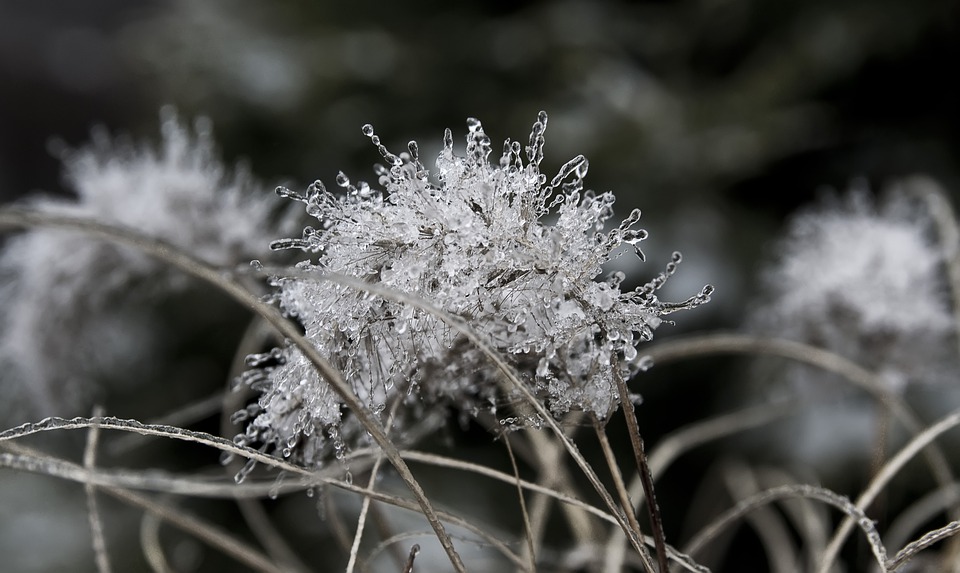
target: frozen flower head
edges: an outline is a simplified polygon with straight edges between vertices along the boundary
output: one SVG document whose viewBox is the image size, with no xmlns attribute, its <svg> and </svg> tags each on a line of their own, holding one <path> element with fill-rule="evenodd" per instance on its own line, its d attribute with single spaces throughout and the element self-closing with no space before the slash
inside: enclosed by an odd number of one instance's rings
<svg viewBox="0 0 960 573">
<path fill-rule="evenodd" d="M 144 254 L 72 232 L 40 228 L 8 239 L 0 252 L 0 314 L 0 365 L 9 383 L 19 382 L 32 393 L 44 414 L 66 414 L 88 403 L 98 393 L 94 381 L 101 377 L 139 379 L 131 371 L 136 358 L 150 355 L 152 328 L 144 318 L 149 307 L 142 295 L 169 292 L 187 285 L 182 273 L 164 272 L 164 266 Z M 217 156 L 208 120 L 199 120 L 193 130 L 181 123 L 170 108 L 162 112 L 160 147 L 134 145 L 123 139 L 112 140 L 102 131 L 96 132 L 92 146 L 61 151 L 67 186 L 77 193 L 75 199 L 32 198 L 29 203 L 35 208 L 128 227 L 186 249 L 210 263 L 234 267 L 261 252 L 276 225 L 271 225 L 274 200 L 242 169 L 226 169 Z"/>
<path fill-rule="evenodd" d="M 780 246 L 780 261 L 764 276 L 769 300 L 755 312 L 754 321 L 762 330 L 831 349 L 871 369 L 883 373 L 894 389 L 913 379 L 930 379 L 953 345 L 953 321 L 944 282 L 942 257 L 929 217 L 920 204 L 904 193 L 891 193 L 876 203 L 865 189 L 854 189 L 843 199 L 831 196 L 824 204 L 795 218 Z"/>
<path fill-rule="evenodd" d="M 309 275 L 331 272 L 355 277 L 421 299 L 465 320 L 516 367 L 526 384 L 557 415 L 576 409 L 605 417 L 619 404 L 614 375 L 631 376 L 637 363 L 637 343 L 650 339 L 666 314 L 707 302 L 712 287 L 681 303 L 662 303 L 655 294 L 680 263 L 679 253 L 654 280 L 632 291 L 621 291 L 621 272 L 599 280 L 605 262 L 627 250 L 643 259 L 638 244 L 647 234 L 637 227 L 639 210 L 608 231 L 604 225 L 613 215 L 614 196 L 583 189 L 588 162 L 582 155 L 567 162 L 550 181 L 540 172 L 547 116 L 542 111 L 525 145 L 508 139 L 498 160 L 490 163 L 491 142 L 476 119 L 470 119 L 465 156 L 455 154 L 452 133 L 447 129 L 432 181 L 413 141 L 400 156 L 389 152 L 369 125 L 362 128 L 387 162 L 375 168 L 382 191 L 338 174 L 339 193 L 330 192 L 318 180 L 302 195 L 282 188 L 279 193 L 306 203 L 306 211 L 318 221 L 298 238 L 274 242 L 274 248 L 296 248 L 317 254 L 317 261 L 300 263 L 297 277 L 275 278 L 281 308 L 304 326 L 307 338 L 339 368 L 364 402 L 377 412 L 398 392 L 416 393 L 419 404 L 449 403 L 462 411 L 495 407 L 503 396 L 496 383 L 500 375 L 480 352 L 434 314 Z M 317 461 L 331 434 L 337 439 L 343 409 L 331 390 L 299 352 L 289 346 L 271 355 L 272 364 L 246 375 L 264 394 L 241 442 L 273 444 L 287 455 L 298 450 L 308 463 Z"/>
</svg>

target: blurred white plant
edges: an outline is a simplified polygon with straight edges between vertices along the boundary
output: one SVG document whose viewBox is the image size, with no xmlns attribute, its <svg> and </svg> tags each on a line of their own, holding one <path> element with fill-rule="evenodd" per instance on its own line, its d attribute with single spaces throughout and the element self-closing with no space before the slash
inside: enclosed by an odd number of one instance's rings
<svg viewBox="0 0 960 573">
<path fill-rule="evenodd" d="M 298 248 L 319 255 L 317 262 L 302 261 L 295 276 L 273 278 L 282 311 L 301 322 L 307 338 L 341 370 L 363 402 L 375 411 L 382 411 L 391 396 L 416 395 L 407 401 L 422 419 L 424 404 L 448 403 L 461 411 L 495 410 L 501 396 L 496 372 L 484 355 L 434 314 L 321 278 L 325 272 L 347 275 L 423 300 L 465 320 L 516 367 L 529 387 L 557 415 L 580 409 L 606 418 L 618 404 L 615 376 L 630 377 L 638 368 L 636 344 L 650 339 L 664 315 L 709 301 L 712 286 L 680 303 L 661 302 L 655 294 L 681 262 L 678 252 L 660 276 L 633 291 L 621 292 L 622 272 L 597 281 L 604 263 L 624 252 L 623 244 L 643 260 L 638 244 L 647 234 L 635 226 L 641 215 L 636 209 L 619 225 L 604 233 L 604 223 L 613 216 L 614 195 L 583 190 L 588 161 L 581 155 L 566 163 L 549 183 L 540 171 L 547 117 L 542 111 L 525 147 L 508 139 L 498 163 L 490 164 L 491 143 L 478 120 L 469 119 L 466 156 L 455 155 L 452 133 L 447 129 L 437 163 L 436 182 L 430 181 L 414 141 L 399 157 L 389 152 L 369 125 L 362 127 L 388 164 L 375 167 L 383 192 L 339 174 L 336 181 L 345 192 L 333 194 L 317 180 L 303 195 L 281 188 L 277 193 L 301 201 L 320 225 L 306 228 L 300 238 L 275 241 L 274 249 Z M 238 413 L 237 422 L 253 417 L 237 441 L 251 445 L 262 444 L 316 465 L 332 452 L 343 452 L 347 428 L 338 398 L 299 351 L 290 346 L 251 358 L 245 382 L 263 392 L 258 404 Z M 537 419 L 509 420 L 537 425 Z"/>
<path fill-rule="evenodd" d="M 759 330 L 830 349 L 883 375 L 892 390 L 900 391 L 910 382 L 941 378 L 945 365 L 956 362 L 950 356 L 954 349 L 954 322 L 951 312 L 942 251 L 938 245 L 930 217 L 919 197 L 895 188 L 876 202 L 865 188 L 854 188 L 843 198 L 828 196 L 821 206 L 794 217 L 779 249 L 780 259 L 764 276 L 769 301 L 755 310 L 753 320 Z"/>
<path fill-rule="evenodd" d="M 63 414 L 78 406 L 86 407 L 97 393 L 96 380 L 105 374 L 118 371 L 150 355 L 152 328 L 144 318 L 146 296 L 181 288 L 188 284 L 182 274 L 168 272 L 163 265 L 138 252 L 65 231 L 38 229 L 7 239 L 0 255 L 0 362 L 6 383 L 25 386 L 43 414 Z M 275 201 L 255 182 L 244 167 L 228 171 L 218 159 L 209 121 L 200 118 L 192 130 L 181 123 L 171 108 L 161 110 L 162 143 L 158 149 L 123 139 L 112 140 L 103 130 L 95 131 L 92 146 L 61 151 L 67 185 L 77 194 L 76 200 L 37 196 L 27 200 L 32 207 L 53 213 L 67 214 L 125 226 L 190 250 L 198 257 L 217 265 L 236 265 L 262 252 L 277 225 L 271 224 Z"/>
</svg>

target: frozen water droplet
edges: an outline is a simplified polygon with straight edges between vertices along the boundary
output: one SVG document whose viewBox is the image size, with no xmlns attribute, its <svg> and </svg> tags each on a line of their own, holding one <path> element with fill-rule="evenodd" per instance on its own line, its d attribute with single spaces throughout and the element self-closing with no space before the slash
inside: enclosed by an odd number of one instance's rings
<svg viewBox="0 0 960 573">
<path fill-rule="evenodd" d="M 271 500 L 275 500 L 278 498 L 283 481 L 286 475 L 286 472 L 281 471 L 278 475 L 268 492 L 268 496 Z"/>
<path fill-rule="evenodd" d="M 348 470 L 347 470 L 344 475 L 344 480 L 347 485 L 353 485 L 353 473 Z"/>
<path fill-rule="evenodd" d="M 306 246 L 301 239 L 281 239 L 275 240 L 270 243 L 270 250 L 301 249 Z"/>
<path fill-rule="evenodd" d="M 443 140 L 443 144 L 444 154 L 449 157 L 452 157 L 453 143 L 453 136 L 452 131 L 448 128 L 446 128 L 444 133 Z"/>
<path fill-rule="evenodd" d="M 544 357 L 540 359 L 536 371 L 537 376 L 542 377 L 546 377 L 549 372 L 549 363 L 548 359 Z"/>
<path fill-rule="evenodd" d="M 278 186 L 275 190 L 276 194 L 281 197 L 286 198 L 302 201 L 306 201 L 306 197 L 290 189 L 283 186 Z"/>
<path fill-rule="evenodd" d="M 241 484 L 248 476 L 253 470 L 257 464 L 256 460 L 250 459 L 245 464 L 236 474 L 234 478 L 236 484 Z"/>
<path fill-rule="evenodd" d="M 336 182 L 338 186 L 345 188 L 350 185 L 350 181 L 348 177 L 341 171 L 336 175 Z"/>
<path fill-rule="evenodd" d="M 315 488 L 311 487 L 305 490 L 305 493 L 308 498 L 313 498 L 315 494 Z"/>
<path fill-rule="evenodd" d="M 252 269 L 259 272 L 263 270 L 263 265 L 260 260 L 255 259 L 250 261 L 250 265 Z"/>
<path fill-rule="evenodd" d="M 588 160 L 582 155 L 578 155 L 563 165 L 556 176 L 552 179 L 550 186 L 554 187 L 558 186 L 561 182 L 572 174 L 578 179 L 582 179 L 586 174 L 588 170 L 589 164 Z"/>
<path fill-rule="evenodd" d="M 364 124 L 361 129 L 362 133 L 366 136 L 371 138 L 374 134 L 374 129 L 372 125 L 368 123 L 369 124 Z"/>
</svg>

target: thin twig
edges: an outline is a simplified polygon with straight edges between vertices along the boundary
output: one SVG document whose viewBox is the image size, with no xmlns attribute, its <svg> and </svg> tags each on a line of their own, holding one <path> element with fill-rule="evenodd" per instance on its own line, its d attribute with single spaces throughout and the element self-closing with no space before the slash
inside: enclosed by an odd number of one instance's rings
<svg viewBox="0 0 960 573">
<path fill-rule="evenodd" d="M 203 480 L 163 476 L 155 470 L 140 472 L 129 470 L 120 471 L 99 469 L 88 470 L 76 464 L 47 455 L 41 455 L 26 447 L 16 444 L 6 443 L 1 446 L 21 453 L 0 453 L 0 466 L 47 475 L 82 483 L 92 483 L 102 488 L 127 489 L 142 489 L 190 495 L 217 497 L 262 497 L 277 487 L 274 482 L 254 484 L 213 483 Z M 325 484 L 398 507 L 422 514 L 418 502 L 361 487 L 327 476 L 319 472 L 308 473 L 297 480 L 292 480 L 281 488 L 281 492 L 315 487 L 319 484 Z M 451 513 L 440 511 L 439 516 L 446 522 L 466 529 L 499 551 L 508 559 L 517 564 L 522 564 L 523 560 L 511 550 L 505 542 L 496 538 L 474 523 Z"/>
<path fill-rule="evenodd" d="M 956 410 L 932 425 L 919 435 L 915 437 L 894 456 L 890 459 L 871 481 L 858 498 L 856 504 L 857 509 L 861 511 L 865 510 L 902 467 L 920 451 L 942 434 L 960 424 L 960 410 Z M 853 525 L 853 520 L 849 517 L 840 524 L 825 551 L 819 569 L 820 573 L 828 573 Z"/>
<path fill-rule="evenodd" d="M 221 410 L 224 394 L 221 390 L 211 395 L 200 399 L 178 408 L 161 416 L 148 420 L 147 424 L 155 424 L 185 427 L 193 423 L 206 418 Z M 105 449 L 110 456 L 116 457 L 127 453 L 142 442 L 142 437 L 135 434 L 127 434 L 109 444 Z"/>
<path fill-rule="evenodd" d="M 921 196 L 926 203 L 928 211 L 937 228 L 941 250 L 946 268 L 951 297 L 954 323 L 954 337 L 958 352 L 955 358 L 960 359 L 960 228 L 953 205 L 942 187 L 932 179 L 925 177 L 914 177 L 905 182 L 909 190 Z M 942 571 L 960 571 L 960 539 L 954 539 L 944 552 Z M 952 520 L 960 520 L 960 509 L 953 507 L 949 512 Z"/>
<path fill-rule="evenodd" d="M 249 323 L 236 347 L 226 381 L 226 390 L 217 393 L 216 410 L 220 410 L 220 434 L 225 437 L 235 434 L 234 425 L 231 421 L 233 413 L 244 407 L 250 392 L 249 388 L 233 388 L 233 382 L 247 368 L 245 360 L 247 356 L 261 350 L 271 333 L 268 324 L 256 315 Z M 261 502 L 257 499 L 242 498 L 235 501 L 245 522 L 256 539 L 272 558 L 295 573 L 304 573 L 310 570 L 287 540 L 270 519 Z M 243 462 L 239 460 L 232 460 L 224 465 L 224 471 L 233 477 L 242 469 Z M 282 471 L 275 479 L 282 480 L 284 475 Z M 267 494 L 279 493 L 279 489 Z"/>
<path fill-rule="evenodd" d="M 412 573 L 413 569 L 414 561 L 420 550 L 420 546 L 417 544 L 415 544 L 411 547 L 408 558 L 403 570 L 402 573 Z"/>
<path fill-rule="evenodd" d="M 782 517 L 777 512 L 766 506 L 762 506 L 747 514 L 745 518 L 752 526 L 767 556 L 768 570 L 774 573 L 790 573 L 800 570 L 798 557 Z M 759 492 L 756 476 L 747 466 L 737 463 L 727 463 L 723 469 L 724 482 L 732 498 L 739 501 Z"/>
<path fill-rule="evenodd" d="M 800 498 L 793 500 L 783 500 L 780 505 L 793 524 L 798 534 L 804 541 L 798 544 L 803 548 L 806 555 L 804 566 L 799 569 L 809 570 L 814 567 L 826 546 L 831 527 L 825 508 L 807 499 Z M 762 468 L 758 472 L 758 479 L 763 489 L 788 485 L 802 481 L 778 468 Z"/>
<path fill-rule="evenodd" d="M 275 561 L 283 565 L 284 569 L 294 573 L 306 573 L 311 570 L 299 557 L 283 536 L 273 524 L 263 506 L 258 499 L 245 498 L 236 500 L 237 505 L 246 523 L 255 537 L 271 557 Z M 282 473 L 276 478 L 281 480 Z M 276 490 L 267 493 L 271 495 Z"/>
<path fill-rule="evenodd" d="M 88 518 L 92 535 L 92 541 L 98 573 L 112 573 L 103 528 L 96 496 L 96 486 L 87 482 L 84 486 L 88 510 Z M 83 458 L 83 468 L 92 471 L 96 466 L 96 456 L 100 433 L 98 425 L 92 425 L 88 432 Z M 92 413 L 94 417 L 102 416 L 103 409 L 97 405 Z"/>
<path fill-rule="evenodd" d="M 166 522 L 190 534 L 257 571 L 264 573 L 281 573 L 285 571 L 278 567 L 265 555 L 251 548 L 249 544 L 234 537 L 228 532 L 214 524 L 192 515 L 181 509 L 174 510 L 147 497 L 121 488 L 103 488 L 104 492 L 129 504 L 136 506 L 157 516 Z"/>
<path fill-rule="evenodd" d="M 354 538 L 350 550 L 348 563 L 346 569 L 346 573 L 353 573 L 357 560 L 361 541 L 365 527 L 366 519 L 372 500 L 368 497 L 364 497 L 362 503 Z M 379 472 L 383 459 L 383 455 L 377 455 L 370 473 L 367 488 L 372 491 L 376 483 Z M 392 427 L 398 407 L 405 396 L 399 395 L 393 400 L 385 427 L 388 430 Z"/>
<path fill-rule="evenodd" d="M 887 547 L 898 547 L 906 544 L 910 537 L 925 524 L 929 522 L 940 513 L 955 507 L 960 500 L 960 483 L 954 483 L 949 486 L 937 488 L 914 501 L 891 522 L 884 536 L 884 542 Z"/>
<path fill-rule="evenodd" d="M 626 419 L 631 445 L 633 449 L 635 460 L 647 503 L 648 514 L 651 524 L 659 569 L 660 573 L 668 573 L 666 543 L 659 509 L 654 490 L 654 484 L 644 449 L 643 441 L 639 431 L 635 412 L 626 384 L 616 364 L 612 370 L 620 398 L 620 403 Z M 633 513 L 633 507 L 631 503 L 624 508 L 627 513 Z"/>
<path fill-rule="evenodd" d="M 796 402 L 784 404 L 767 404 L 748 408 L 688 425 L 662 438 L 649 456 L 648 461 L 654 482 L 658 480 L 669 466 L 682 454 L 700 445 L 714 441 L 737 432 L 744 431 L 771 422 L 798 411 Z M 611 573 L 622 571 L 626 555 L 623 537 L 618 528 L 611 528 L 604 553 L 604 571 Z M 628 488 L 629 497 L 636 500 L 634 511 L 639 512 L 640 506 L 644 501 L 642 481 L 639 475 L 635 475 Z"/>
<path fill-rule="evenodd" d="M 335 492 L 325 485 L 323 489 L 323 510 L 326 521 L 329 525 L 337 544 L 342 551 L 347 554 L 350 552 L 351 544 L 351 535 L 348 525 L 343 517 L 335 501 Z"/>
<path fill-rule="evenodd" d="M 737 334 L 718 333 L 687 338 L 654 345 L 647 349 L 646 354 L 658 364 L 694 357 L 700 357 L 717 354 L 774 355 L 808 364 L 838 375 L 843 379 L 864 390 L 880 404 L 886 407 L 913 436 L 924 430 L 918 419 L 903 401 L 887 389 L 877 376 L 850 360 L 834 352 L 795 341 Z M 941 449 L 935 444 L 930 444 L 924 454 L 933 476 L 939 485 L 946 485 L 954 482 L 950 465 Z"/>
<path fill-rule="evenodd" d="M 632 503 L 614 454 L 601 422 L 593 415 L 592 422 L 602 453 L 607 464 L 614 484 L 614 488 L 631 525 L 636 531 L 638 536 L 642 536 L 643 534 L 633 508 L 634 504 Z M 645 551 L 640 553 L 641 560 L 646 570 L 652 573 L 656 571 L 653 565 L 651 555 Z"/>
<path fill-rule="evenodd" d="M 401 454 L 406 460 L 441 467 L 457 469 L 481 475 L 509 484 L 517 483 L 515 477 L 486 466 L 443 456 L 411 450 L 402 450 Z M 603 510 L 556 490 L 531 482 L 521 479 L 519 483 L 522 488 L 544 495 L 602 519 L 617 526 L 618 521 L 611 515 Z"/>
<path fill-rule="evenodd" d="M 534 544 L 533 535 L 529 516 L 526 505 L 525 497 L 517 464 L 509 439 L 503 439 L 511 464 L 514 473 L 519 505 L 524 527 L 524 535 L 529 562 L 528 571 L 532 573 L 536 570 L 536 565 L 537 553 Z"/>
<path fill-rule="evenodd" d="M 561 444 L 541 432 L 531 431 L 521 433 L 530 443 L 531 447 L 525 449 L 531 452 L 529 459 L 538 466 L 538 480 L 540 484 L 549 489 L 571 497 L 578 493 L 572 477 L 562 457 L 564 450 Z M 574 541 L 579 544 L 595 542 L 596 528 L 586 513 L 574 505 L 565 502 L 560 507 L 568 524 Z M 537 495 L 530 505 L 531 524 L 535 546 L 540 547 L 553 497 Z M 581 412 L 577 412 L 570 415 L 577 419 L 583 416 Z M 622 533 L 618 522 L 614 520 L 617 531 Z M 572 439 L 576 427 L 569 433 Z"/>
<path fill-rule="evenodd" d="M 942 527 L 928 532 L 899 551 L 893 559 L 888 562 L 886 570 L 892 573 L 904 565 L 918 553 L 928 547 L 944 539 L 952 537 L 960 533 L 960 521 L 953 521 Z"/>
<path fill-rule="evenodd" d="M 160 527 L 162 520 L 155 515 L 149 512 L 144 512 L 140 522 L 140 544 L 144 557 L 153 573 L 174 573 L 167 560 L 160 542 Z"/>
<path fill-rule="evenodd" d="M 693 555 L 730 525 L 755 509 L 781 499 L 810 498 L 821 501 L 839 509 L 854 520 L 863 532 L 870 545 L 878 565 L 883 569 L 886 563 L 886 551 L 874 524 L 862 511 L 846 498 L 824 488 L 809 485 L 797 484 L 768 489 L 742 501 L 719 516 L 694 536 L 687 545 L 686 552 Z"/>
</svg>

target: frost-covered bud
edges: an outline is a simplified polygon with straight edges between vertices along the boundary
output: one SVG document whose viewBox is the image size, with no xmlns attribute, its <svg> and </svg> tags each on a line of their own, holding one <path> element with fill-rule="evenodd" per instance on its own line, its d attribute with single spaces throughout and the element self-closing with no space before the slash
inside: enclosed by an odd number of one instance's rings
<svg viewBox="0 0 960 573">
<path fill-rule="evenodd" d="M 142 253 L 73 232 L 39 228 L 5 240 L 0 256 L 0 366 L 8 383 L 21 382 L 39 405 L 40 415 L 84 413 L 99 390 L 94 382 L 107 378 L 136 380 L 144 377 L 134 374 L 157 348 L 152 333 L 158 330 L 147 313 L 154 305 L 145 303 L 145 294 L 169 293 L 188 284 L 183 273 L 164 272 L 164 266 Z M 66 183 L 77 195 L 76 199 L 30 198 L 28 205 L 47 212 L 72 215 L 131 228 L 143 234 L 170 242 L 213 264 L 234 266 L 262 252 L 274 231 L 275 198 L 254 181 L 245 169 L 227 169 L 217 156 L 209 121 L 200 120 L 193 131 L 178 120 L 172 109 L 162 111 L 160 147 L 134 145 L 123 139 L 112 139 L 98 130 L 91 146 L 62 151 Z"/>
<path fill-rule="evenodd" d="M 621 291 L 622 272 L 597 281 L 605 263 L 626 249 L 643 259 L 638 245 L 647 235 L 638 227 L 639 209 L 610 229 L 605 224 L 613 215 L 614 195 L 585 190 L 582 183 L 589 164 L 582 155 L 568 161 L 551 180 L 540 172 L 547 115 L 541 112 L 526 143 L 507 140 L 497 161 L 490 163 L 491 142 L 476 119 L 468 120 L 466 155 L 455 154 L 452 133 L 447 130 L 432 180 L 413 141 L 399 156 L 388 151 L 370 125 L 362 127 L 387 163 L 376 167 L 380 191 L 340 173 L 335 194 L 316 181 L 303 195 L 283 188 L 278 193 L 302 201 L 318 222 L 299 237 L 275 242 L 273 248 L 298 248 L 318 255 L 315 261 L 300 263 L 296 276 L 274 278 L 282 311 L 302 323 L 307 338 L 339 368 L 364 403 L 380 412 L 393 394 L 411 391 L 422 404 L 447 403 L 464 412 L 495 407 L 502 395 L 496 381 L 499 375 L 482 353 L 435 315 L 401 303 L 366 294 L 334 282 L 309 279 L 310 272 L 344 274 L 431 302 L 446 312 L 462 318 L 517 368 L 527 386 L 557 415 L 578 409 L 606 417 L 619 404 L 614 375 L 631 376 L 638 343 L 650 339 L 666 314 L 708 301 L 712 287 L 681 303 L 662 303 L 655 294 L 680 263 L 679 253 L 654 280 L 632 291 Z M 341 424 L 342 409 L 335 395 L 294 347 L 285 347 L 278 362 L 257 378 L 268 382 L 259 402 L 261 413 L 238 439 L 246 444 L 267 443 L 288 454 L 302 436 L 312 442 L 298 450 L 305 459 L 314 460 L 325 433 Z"/>
<path fill-rule="evenodd" d="M 921 204 L 902 193 L 890 193 L 878 205 L 864 189 L 853 189 L 845 198 L 829 197 L 823 205 L 796 216 L 779 248 L 779 260 L 764 276 L 768 301 L 754 309 L 754 327 L 764 332 L 806 342 L 835 351 L 885 376 L 894 390 L 913 380 L 931 380 L 940 376 L 949 354 L 953 351 L 953 321 L 943 273 L 944 262 L 928 215 Z"/>
</svg>

